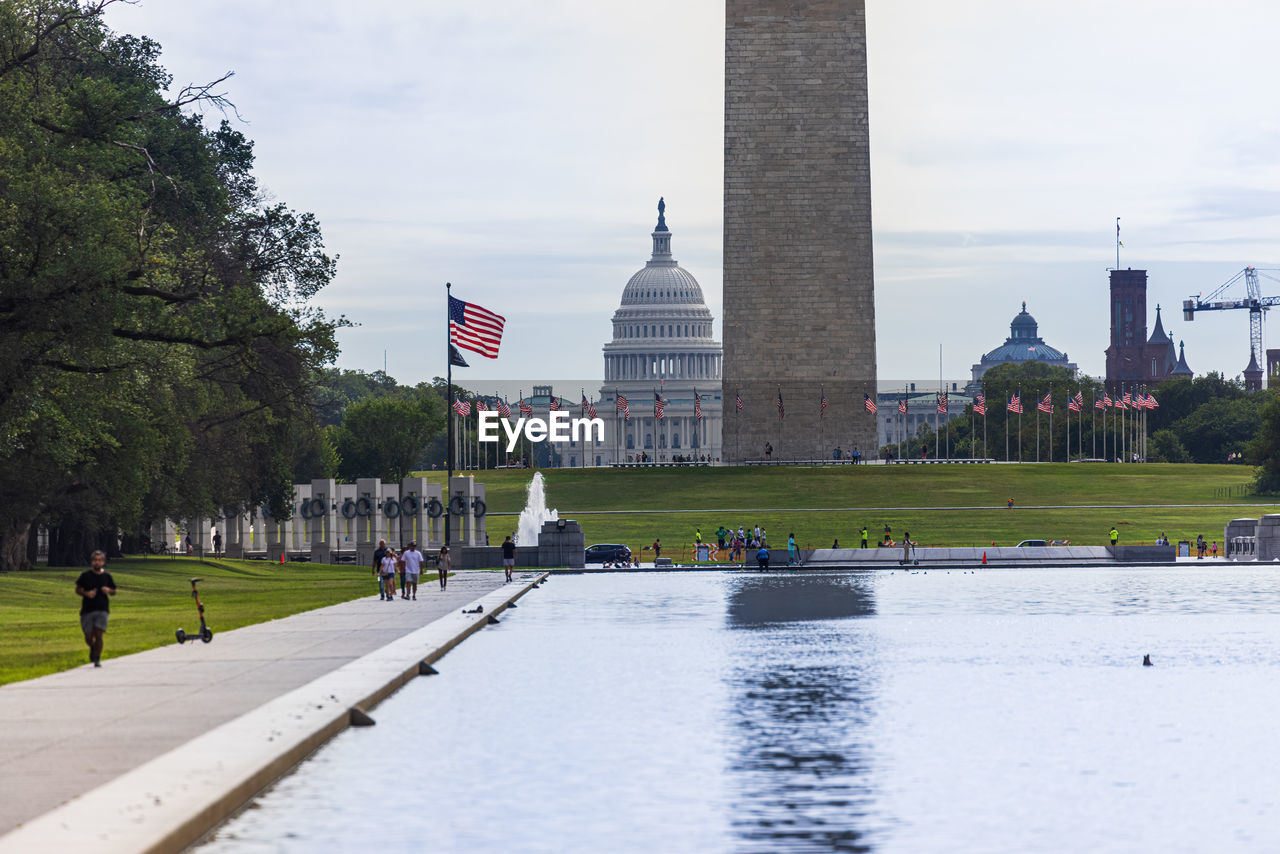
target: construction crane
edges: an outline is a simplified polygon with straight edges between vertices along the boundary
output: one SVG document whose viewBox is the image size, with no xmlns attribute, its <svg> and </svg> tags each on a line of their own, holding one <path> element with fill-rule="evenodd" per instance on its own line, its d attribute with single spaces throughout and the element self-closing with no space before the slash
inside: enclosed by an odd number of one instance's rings
<svg viewBox="0 0 1280 854">
<path fill-rule="evenodd" d="M 1251 354 L 1259 359 L 1265 358 L 1263 347 L 1263 318 L 1266 311 L 1272 306 L 1280 305 L 1280 296 L 1261 296 L 1260 275 L 1278 283 L 1280 278 L 1269 274 L 1280 270 L 1262 269 L 1248 266 L 1219 286 L 1206 297 L 1195 296 L 1183 302 L 1184 321 L 1193 321 L 1196 312 L 1235 309 L 1248 309 L 1250 320 L 1250 342 Z M 1242 279 L 1245 284 L 1246 296 L 1242 299 L 1224 299 L 1220 298 Z"/>
</svg>

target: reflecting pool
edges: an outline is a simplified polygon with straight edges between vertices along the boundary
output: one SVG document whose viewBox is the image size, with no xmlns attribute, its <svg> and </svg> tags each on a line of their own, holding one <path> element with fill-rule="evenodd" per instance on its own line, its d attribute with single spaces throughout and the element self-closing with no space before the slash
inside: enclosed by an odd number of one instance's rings
<svg viewBox="0 0 1280 854">
<path fill-rule="evenodd" d="M 1218 564 L 1195 568 L 874 572 L 837 574 L 663 573 L 558 576 L 439 662 L 440 675 L 413 681 L 376 710 L 377 727 L 347 730 L 200 847 L 199 852 L 462 851 L 1007 852 L 1280 851 L 1280 572 Z"/>
</svg>

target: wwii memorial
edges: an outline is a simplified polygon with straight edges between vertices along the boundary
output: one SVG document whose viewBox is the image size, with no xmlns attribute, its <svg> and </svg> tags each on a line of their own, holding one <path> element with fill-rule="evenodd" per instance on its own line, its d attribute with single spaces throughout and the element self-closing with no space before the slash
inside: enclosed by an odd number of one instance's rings
<svg viewBox="0 0 1280 854">
<path fill-rule="evenodd" d="M 81 0 L 0 3 L 0 789 L 0 853 L 115 852 L 848 852 L 1275 851 L 1273 716 L 1280 699 L 1280 349 L 1266 349 L 1263 322 L 1280 281 L 1248 194 L 1178 197 L 1178 187 L 1247 181 L 1267 198 L 1266 136 L 1247 126 L 1214 136 L 1215 81 L 1266 109 L 1257 81 L 1151 38 L 1149 16 L 1114 7 L 1102 34 L 1070 6 L 875 5 L 859 0 L 735 0 L 663 10 L 555 5 L 399 9 L 389 32 L 288 1 L 242 12 Z M 1248 47 L 1280 21 L 1257 6 L 1210 10 Z M 1117 104 L 1162 146 L 1129 170 Z M 1116 36 L 1132 60 L 1108 65 L 1106 104 L 1084 99 Z M 238 75 L 185 84 L 209 56 L 246 57 Z M 1203 16 L 1165 17 L 1170 37 L 1196 44 Z M 1140 208 L 1125 247 L 1113 205 Z"/>
</svg>

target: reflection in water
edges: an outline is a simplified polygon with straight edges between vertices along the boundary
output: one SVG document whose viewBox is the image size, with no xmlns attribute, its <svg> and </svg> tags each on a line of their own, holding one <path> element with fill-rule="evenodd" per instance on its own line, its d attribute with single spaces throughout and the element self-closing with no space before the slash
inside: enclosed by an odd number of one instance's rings
<svg viewBox="0 0 1280 854">
<path fill-rule="evenodd" d="M 740 578 L 728 598 L 728 623 L 733 628 L 751 630 L 737 633 L 732 647 L 737 661 L 727 676 L 732 731 L 728 770 L 730 824 L 749 850 L 870 851 L 861 821 L 872 799 L 866 767 L 869 754 L 863 737 L 867 713 L 867 641 L 857 622 L 848 618 L 874 615 L 874 598 L 865 579 L 855 576 L 767 575 Z"/>
</svg>

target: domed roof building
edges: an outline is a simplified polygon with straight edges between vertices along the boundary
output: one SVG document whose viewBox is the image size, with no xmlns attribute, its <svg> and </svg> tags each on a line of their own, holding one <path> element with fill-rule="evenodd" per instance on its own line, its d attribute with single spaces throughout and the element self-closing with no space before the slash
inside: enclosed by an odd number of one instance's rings
<svg viewBox="0 0 1280 854">
<path fill-rule="evenodd" d="M 1034 317 L 1028 313 L 1024 300 L 1020 313 L 1014 317 L 1010 325 L 1010 335 L 1002 345 L 983 355 L 981 361 L 972 367 L 972 383 L 978 383 L 987 370 L 1000 364 L 1036 361 L 1067 368 L 1074 372 L 1078 369 L 1076 364 L 1069 362 L 1067 354 L 1045 343 L 1038 333 L 1038 325 Z"/>
<path fill-rule="evenodd" d="M 652 234 L 652 258 L 626 282 L 619 307 L 612 318 L 613 340 L 604 345 L 605 378 L 598 415 L 606 420 L 606 439 L 601 448 L 588 450 L 590 463 L 636 462 L 642 454 L 655 463 L 679 457 L 706 458 L 711 461 L 721 458 L 721 385 L 722 347 L 713 337 L 713 318 L 696 278 L 672 257 L 671 234 L 665 222 L 665 200 L 658 200 L 658 222 Z M 617 394 L 626 398 L 631 418 L 618 411 Z M 658 418 L 655 393 L 662 396 L 662 418 Z"/>
</svg>

